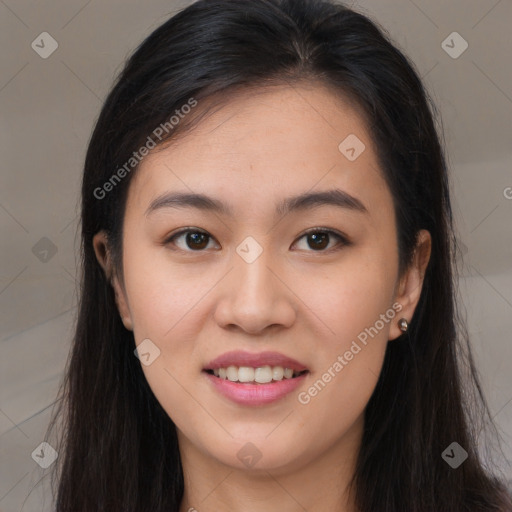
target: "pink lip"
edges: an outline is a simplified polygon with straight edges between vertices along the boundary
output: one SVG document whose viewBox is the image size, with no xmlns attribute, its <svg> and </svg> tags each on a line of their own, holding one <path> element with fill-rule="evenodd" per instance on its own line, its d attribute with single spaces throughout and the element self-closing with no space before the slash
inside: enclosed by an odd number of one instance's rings
<svg viewBox="0 0 512 512">
<path fill-rule="evenodd" d="M 268 404 L 284 397 L 298 387 L 304 380 L 308 373 L 289 379 L 285 379 L 265 384 L 253 384 L 234 382 L 220 378 L 205 371 L 232 366 L 244 366 L 256 368 L 266 366 L 280 366 L 300 372 L 308 369 L 305 365 L 293 359 L 276 352 L 262 352 L 257 354 L 241 351 L 231 351 L 221 355 L 208 363 L 202 371 L 219 393 L 237 403 L 243 405 L 255 406 Z"/>
<path fill-rule="evenodd" d="M 281 366 L 284 368 L 289 368 L 298 372 L 308 369 L 305 365 L 293 359 L 276 352 L 262 352 L 257 354 L 241 351 L 232 351 L 223 354 L 211 361 L 205 366 L 204 370 L 211 370 L 221 368 L 226 368 L 230 366 L 245 366 L 255 368 L 265 366 Z"/>
<path fill-rule="evenodd" d="M 220 378 L 208 373 L 203 372 L 213 385 L 217 391 L 234 402 L 242 405 L 255 406 L 264 405 L 279 400 L 297 388 L 304 380 L 308 374 L 307 373 L 294 378 L 274 382 L 266 384 L 252 384 L 233 382 Z"/>
</svg>

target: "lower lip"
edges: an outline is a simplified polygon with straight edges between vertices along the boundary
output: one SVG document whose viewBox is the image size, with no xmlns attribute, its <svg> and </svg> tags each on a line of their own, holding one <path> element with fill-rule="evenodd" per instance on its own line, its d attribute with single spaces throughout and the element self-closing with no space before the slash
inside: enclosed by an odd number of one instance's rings
<svg viewBox="0 0 512 512">
<path fill-rule="evenodd" d="M 237 403 L 243 405 L 255 406 L 268 404 L 277 401 L 293 391 L 303 382 L 308 373 L 299 376 L 294 378 L 277 381 L 266 384 L 246 384 L 222 379 L 206 372 L 204 372 L 219 393 Z"/>
</svg>

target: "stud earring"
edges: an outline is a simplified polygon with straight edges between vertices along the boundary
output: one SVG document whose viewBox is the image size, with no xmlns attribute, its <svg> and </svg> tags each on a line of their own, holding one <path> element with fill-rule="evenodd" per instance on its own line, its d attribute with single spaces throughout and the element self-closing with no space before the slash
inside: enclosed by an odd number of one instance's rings
<svg viewBox="0 0 512 512">
<path fill-rule="evenodd" d="M 408 323 L 406 319 L 405 318 L 401 318 L 398 323 L 399 327 L 402 332 L 406 332 L 408 328 Z"/>
</svg>

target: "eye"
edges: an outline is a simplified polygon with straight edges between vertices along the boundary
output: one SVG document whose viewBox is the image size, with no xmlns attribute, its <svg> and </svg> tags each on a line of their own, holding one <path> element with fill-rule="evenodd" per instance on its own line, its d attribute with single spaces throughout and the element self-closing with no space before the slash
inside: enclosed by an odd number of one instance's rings
<svg viewBox="0 0 512 512">
<path fill-rule="evenodd" d="M 173 235 L 165 241 L 165 245 L 172 243 L 178 246 L 178 248 L 184 251 L 190 252 L 188 249 L 195 252 L 200 252 L 208 246 L 208 241 L 212 239 L 211 235 L 203 231 L 193 228 L 185 229 Z M 182 246 L 174 242 L 178 240 L 182 240 Z"/>
<path fill-rule="evenodd" d="M 309 231 L 300 237 L 299 240 L 306 238 L 309 247 L 313 249 L 316 252 L 329 252 L 333 247 L 325 250 L 329 245 L 332 237 L 336 238 L 340 242 L 339 246 L 347 246 L 351 245 L 348 239 L 344 236 L 332 230 L 321 228 L 316 228 Z M 334 250 L 340 249 L 342 247 L 334 247 Z"/>
<path fill-rule="evenodd" d="M 167 239 L 163 244 L 167 245 L 171 243 L 175 245 L 180 249 L 186 252 L 201 252 L 208 247 L 209 242 L 214 238 L 206 232 L 195 228 L 187 228 L 176 233 Z M 348 246 L 352 244 L 346 237 L 330 229 L 319 228 L 315 228 L 302 235 L 299 239 L 307 238 L 308 245 L 316 252 L 328 252 L 332 249 L 336 250 L 336 247 L 328 248 L 333 237 L 339 241 L 338 246 Z M 179 243 L 176 241 L 182 241 Z"/>
</svg>

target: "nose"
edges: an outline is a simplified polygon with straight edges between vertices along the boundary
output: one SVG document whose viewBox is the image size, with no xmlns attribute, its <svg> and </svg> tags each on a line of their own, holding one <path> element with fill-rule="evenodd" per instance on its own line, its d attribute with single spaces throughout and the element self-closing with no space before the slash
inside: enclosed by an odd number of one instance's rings
<svg viewBox="0 0 512 512">
<path fill-rule="evenodd" d="M 248 263 L 235 252 L 233 259 L 234 266 L 223 286 L 214 316 L 219 326 L 229 329 L 239 329 L 250 334 L 262 334 L 265 330 L 276 329 L 278 325 L 283 328 L 291 326 L 295 320 L 296 314 L 295 297 L 283 273 L 269 255 L 271 251 L 263 250 L 262 254 L 253 262 Z"/>
</svg>

